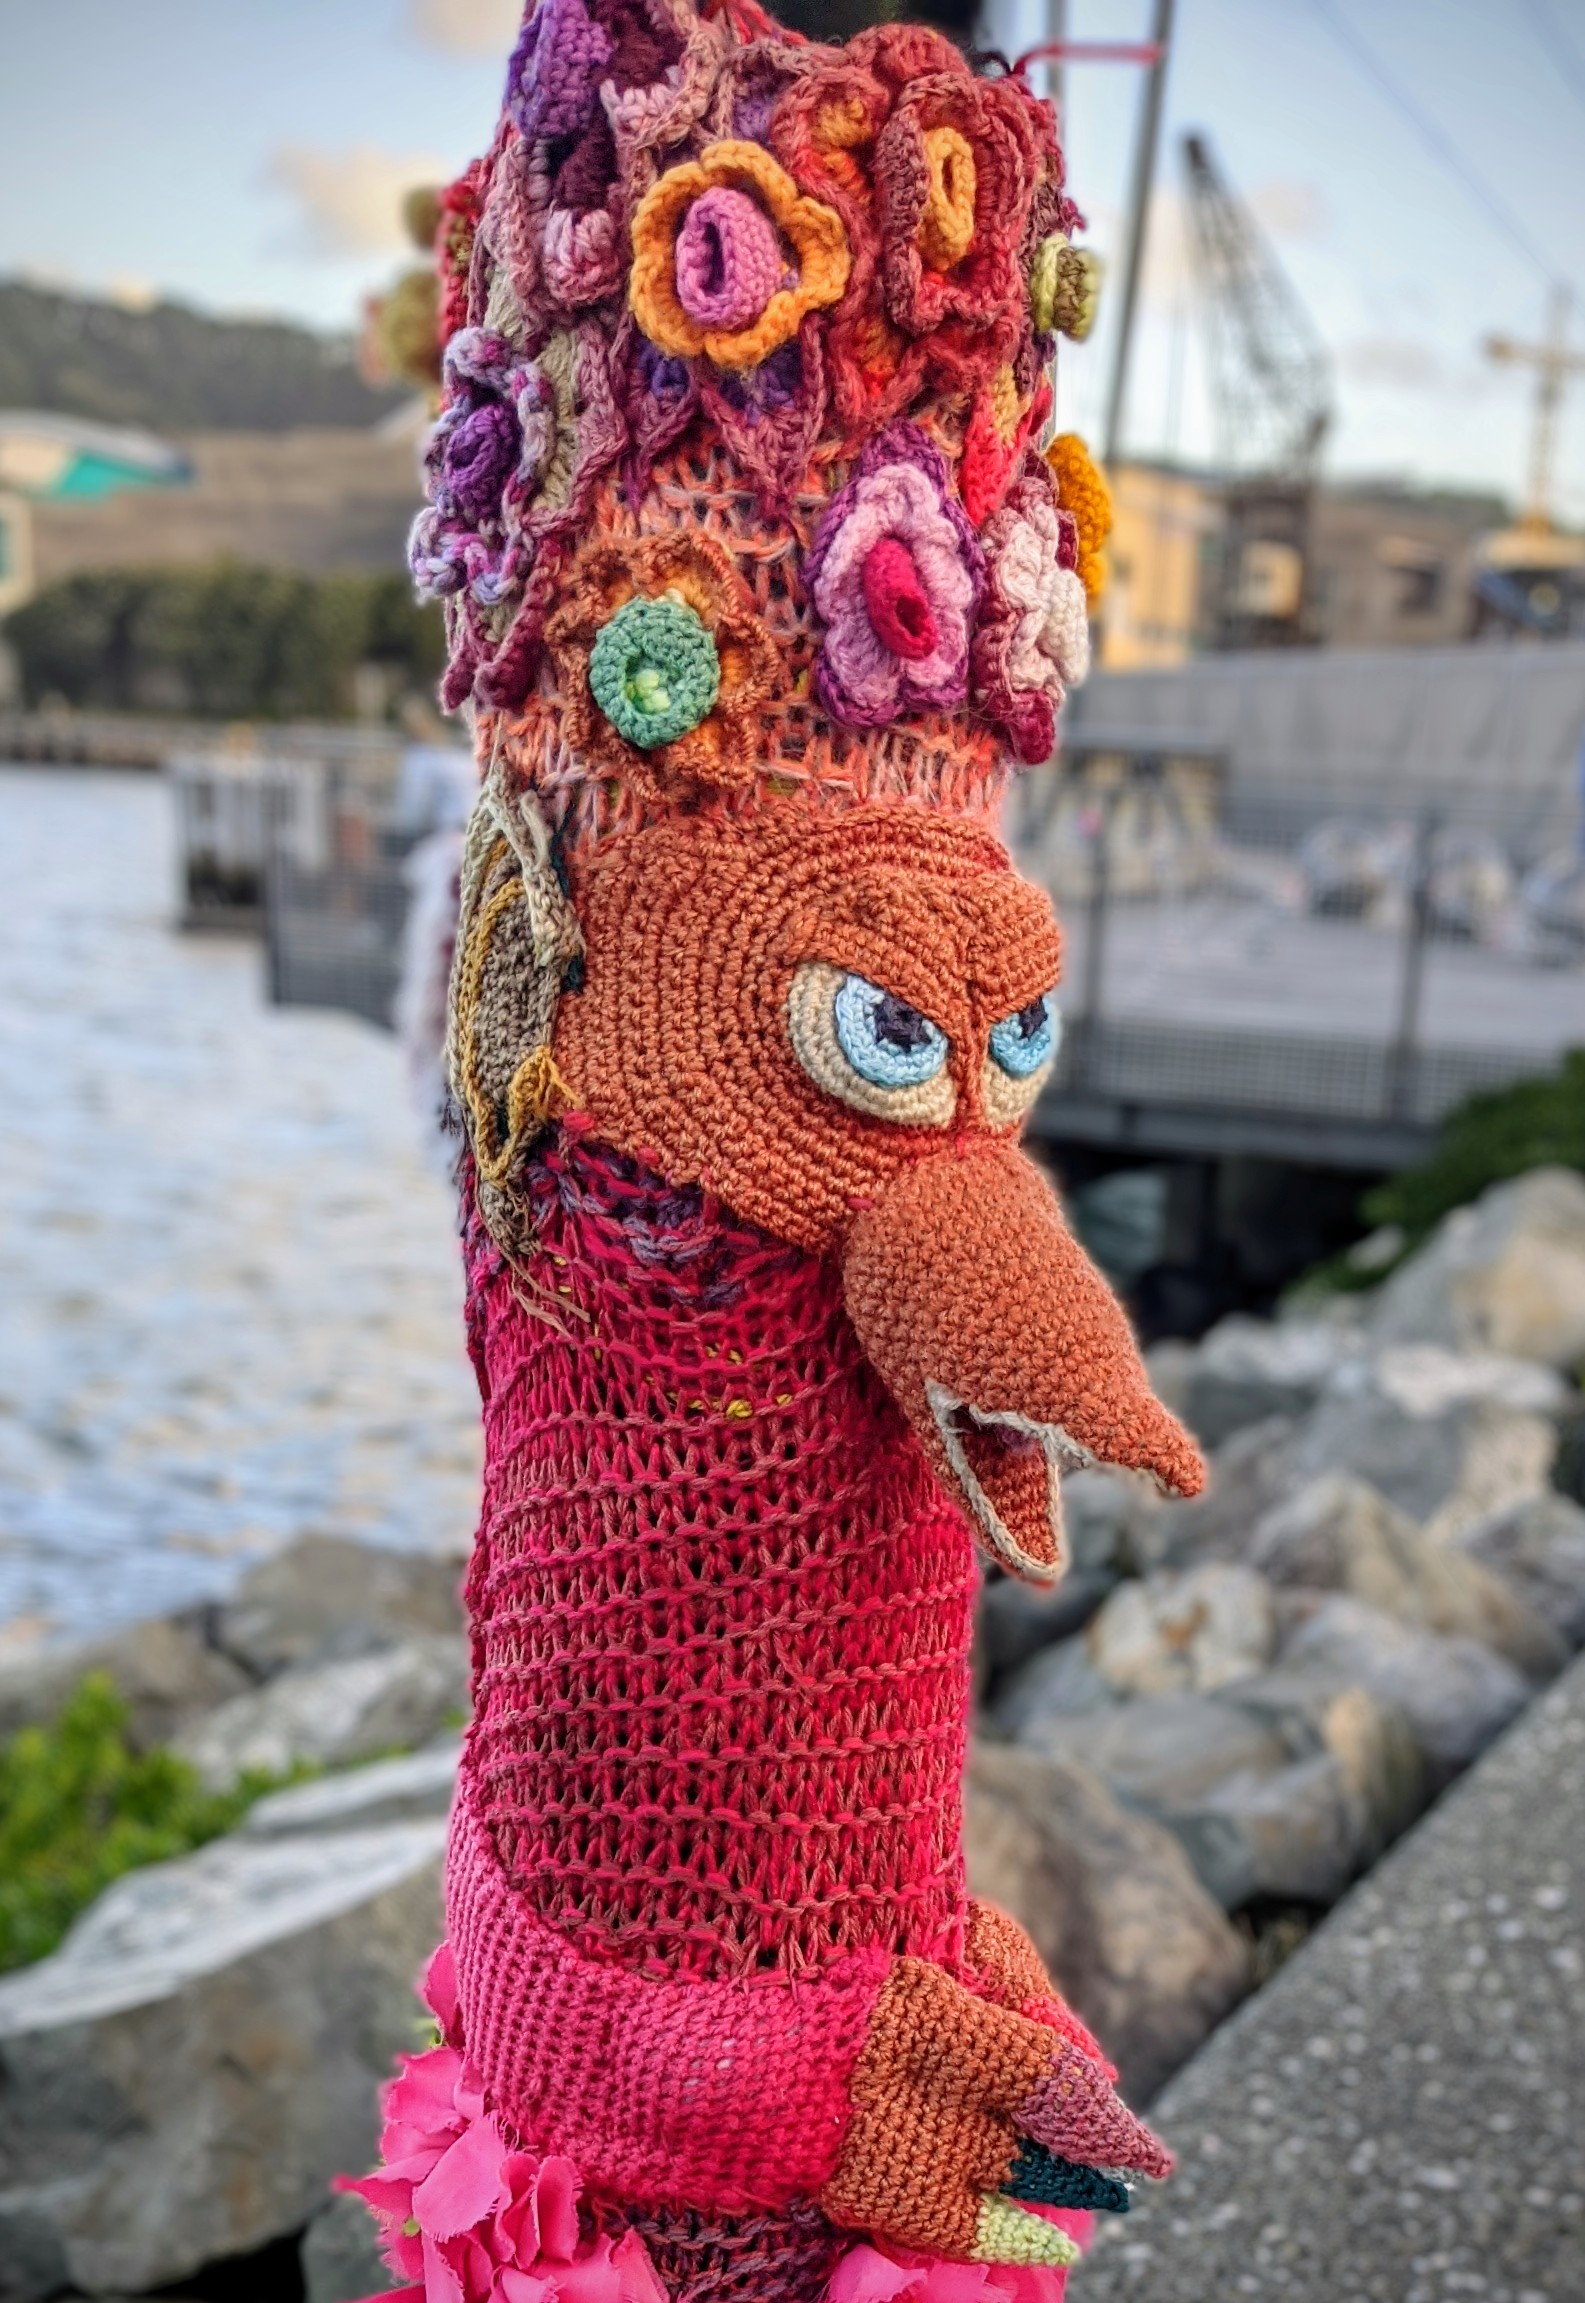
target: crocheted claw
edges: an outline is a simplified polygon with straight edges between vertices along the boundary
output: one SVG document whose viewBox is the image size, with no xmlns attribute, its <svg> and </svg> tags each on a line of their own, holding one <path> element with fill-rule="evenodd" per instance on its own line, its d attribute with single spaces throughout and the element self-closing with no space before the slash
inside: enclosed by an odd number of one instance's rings
<svg viewBox="0 0 1585 2303">
<path fill-rule="evenodd" d="M 1019 2183 L 1026 2198 L 1043 2200 L 1067 2167 L 1069 2187 L 1090 2197 L 1049 2203 L 1114 2206 L 1117 2187 L 1103 2171 L 1119 2169 L 1162 2178 L 1170 2171 L 1170 2155 L 1118 2098 L 1103 2066 L 1048 2026 L 980 1999 L 927 1960 L 898 1960 L 878 1998 L 850 2089 L 854 2113 L 835 2173 L 820 2198 L 832 2220 L 900 2244 L 964 2260 L 1060 2264 L 1076 2259 L 1077 2249 L 1057 2227 L 1018 2204 L 1008 2187 Z"/>
</svg>

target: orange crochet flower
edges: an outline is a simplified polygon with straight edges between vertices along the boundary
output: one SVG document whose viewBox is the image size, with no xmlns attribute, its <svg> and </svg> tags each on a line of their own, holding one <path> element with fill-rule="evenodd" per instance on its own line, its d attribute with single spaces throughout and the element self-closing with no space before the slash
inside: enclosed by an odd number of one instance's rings
<svg viewBox="0 0 1585 2303">
<path fill-rule="evenodd" d="M 848 290 L 831 326 L 829 356 L 837 407 L 849 426 L 864 432 L 909 405 L 930 372 L 956 390 L 971 390 L 1011 359 L 1026 327 L 1025 289 L 1018 257 L 1041 164 L 1032 107 L 1011 84 L 979 81 L 946 38 L 919 25 L 894 24 L 867 31 L 788 90 L 771 122 L 771 143 L 805 190 L 837 208 L 854 252 Z"/>
<path fill-rule="evenodd" d="M 747 786 L 753 780 L 761 748 L 758 715 L 782 684 L 782 660 L 726 550 L 709 535 L 678 530 L 632 542 L 601 538 L 586 545 L 569 567 L 563 600 L 545 628 L 563 708 L 565 741 L 592 774 L 603 771 L 627 779 L 638 796 L 653 802 L 674 795 L 678 779 L 723 789 Z M 647 623 L 659 636 L 656 662 L 636 661 L 630 683 L 634 707 L 611 717 L 595 690 L 612 703 L 613 648 L 598 648 L 603 636 L 635 630 L 640 657 Z M 710 704 L 691 725 L 667 737 L 667 630 L 682 640 L 681 674 Z M 647 709 L 662 740 L 639 745 L 621 731 Z M 700 691 L 699 663 L 713 650 L 715 671 Z"/>
<path fill-rule="evenodd" d="M 1093 609 L 1104 592 L 1106 577 L 1104 547 L 1113 523 L 1111 497 L 1105 480 L 1077 433 L 1062 433 L 1045 449 L 1045 460 L 1056 480 L 1059 504 L 1074 520 L 1078 539 L 1077 569 L 1089 606 Z"/>
<path fill-rule="evenodd" d="M 630 302 L 643 333 L 664 352 L 685 358 L 705 354 L 719 369 L 752 369 L 795 336 L 805 315 L 838 302 L 848 283 L 851 259 L 842 219 L 833 209 L 806 195 L 766 149 L 748 141 L 726 140 L 708 146 L 699 158 L 669 169 L 642 199 L 634 218 Z"/>
</svg>

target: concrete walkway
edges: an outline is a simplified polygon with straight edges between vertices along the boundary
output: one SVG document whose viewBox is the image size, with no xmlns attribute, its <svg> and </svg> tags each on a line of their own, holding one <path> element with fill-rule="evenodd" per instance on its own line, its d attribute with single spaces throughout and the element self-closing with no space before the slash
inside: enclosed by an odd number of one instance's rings
<svg viewBox="0 0 1585 2303">
<path fill-rule="evenodd" d="M 1159 2098 L 1151 2117 L 1179 2155 L 1179 2174 L 1110 2228 L 1070 2287 L 1071 2303 L 1232 2303 L 1243 2296 L 1315 2303 L 1585 2303 L 1585 1657 L 1327 1920 L 1266 1991 L 1234 2017 Z"/>
</svg>

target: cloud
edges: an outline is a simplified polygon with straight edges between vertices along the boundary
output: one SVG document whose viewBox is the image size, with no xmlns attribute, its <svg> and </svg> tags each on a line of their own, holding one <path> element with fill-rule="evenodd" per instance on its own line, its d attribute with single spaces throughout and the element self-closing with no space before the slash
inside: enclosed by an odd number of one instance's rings
<svg viewBox="0 0 1585 2303">
<path fill-rule="evenodd" d="M 1417 338 L 1380 334 L 1356 339 L 1342 346 L 1338 358 L 1346 375 L 1355 383 L 1409 391 L 1433 391 L 1442 388 L 1446 381 L 1442 359 L 1432 346 Z"/>
<path fill-rule="evenodd" d="M 415 186 L 442 183 L 450 173 L 442 161 L 428 154 L 402 155 L 362 143 L 336 152 L 291 143 L 277 149 L 269 164 L 270 179 L 290 195 L 297 209 L 299 249 L 322 259 L 391 254 L 409 249 L 401 212 L 403 195 Z"/>
<path fill-rule="evenodd" d="M 1247 194 L 1248 205 L 1262 228 L 1274 239 L 1315 239 L 1325 235 L 1331 224 L 1331 213 L 1323 190 L 1312 181 L 1297 179 L 1273 179 L 1254 185 Z"/>
<path fill-rule="evenodd" d="M 523 12 L 522 0 L 412 0 L 409 18 L 410 29 L 424 43 L 448 53 L 468 57 L 506 57 L 514 45 Z"/>
</svg>

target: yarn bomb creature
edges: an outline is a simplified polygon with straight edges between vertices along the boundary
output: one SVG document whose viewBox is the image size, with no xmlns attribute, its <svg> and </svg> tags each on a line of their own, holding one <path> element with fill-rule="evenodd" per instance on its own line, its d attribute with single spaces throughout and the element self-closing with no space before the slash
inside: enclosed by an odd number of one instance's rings
<svg viewBox="0 0 1585 2303">
<path fill-rule="evenodd" d="M 467 1323 L 487 1434 L 483 1510 L 468 1578 L 475 1702 L 450 1833 L 446 1937 L 426 1984 L 441 2036 L 387 2090 L 383 2169 L 360 2182 L 411 2303 L 1054 2303 L 1092 2221 L 1169 2164 L 1016 1924 L 967 1894 L 960 1838 L 977 1553 L 1038 1584 L 1062 1574 L 1062 1469 L 1105 1462 L 1192 1494 L 1202 1466 L 1149 1387 L 1124 1319 L 1017 1139 L 1058 1051 L 1060 939 L 1045 895 L 1019 878 L 993 827 L 1014 764 L 1048 757 L 1063 689 L 1083 673 L 1105 494 L 1076 440 L 1047 444 L 1056 330 L 1080 326 L 1092 289 L 1050 110 L 1015 73 L 982 78 L 934 31 L 890 23 L 835 49 L 783 33 L 748 0 L 536 0 L 514 54 L 494 146 L 439 203 L 444 389 L 411 556 L 419 585 L 447 603 L 447 702 L 472 708 L 482 782 L 465 849 L 446 1061 L 461 1120 Z"/>
</svg>

